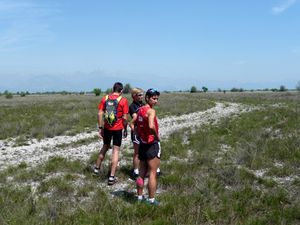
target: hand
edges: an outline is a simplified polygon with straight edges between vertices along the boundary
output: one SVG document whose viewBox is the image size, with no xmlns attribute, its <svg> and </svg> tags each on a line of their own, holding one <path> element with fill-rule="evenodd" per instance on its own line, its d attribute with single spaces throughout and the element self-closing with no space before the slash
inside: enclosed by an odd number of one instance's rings
<svg viewBox="0 0 300 225">
<path fill-rule="evenodd" d="M 103 127 L 101 130 L 100 128 L 98 132 L 99 138 L 103 139 L 104 135 Z"/>
</svg>

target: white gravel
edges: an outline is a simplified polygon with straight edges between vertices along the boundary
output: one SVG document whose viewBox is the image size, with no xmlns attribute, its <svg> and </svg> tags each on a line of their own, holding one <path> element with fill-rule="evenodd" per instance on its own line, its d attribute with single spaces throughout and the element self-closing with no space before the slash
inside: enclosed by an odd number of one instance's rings
<svg viewBox="0 0 300 225">
<path fill-rule="evenodd" d="M 86 145 L 82 145 L 75 147 L 61 147 L 61 145 L 73 143 L 82 140 L 93 137 L 98 136 L 97 131 L 90 133 L 83 132 L 74 136 L 59 136 L 52 138 L 43 139 L 39 141 L 35 139 L 31 140 L 27 145 L 15 147 L 15 140 L 0 140 L 0 171 L 11 165 L 17 165 L 24 162 L 29 166 L 35 166 L 46 161 L 51 157 L 58 156 L 70 159 L 79 159 L 85 161 L 87 161 L 93 152 L 99 151 L 102 145 L 102 140 L 96 141 Z M 179 116 L 172 116 L 159 120 L 161 138 L 165 139 L 174 131 L 184 128 L 192 128 L 199 127 L 202 125 L 212 123 L 217 123 L 222 118 L 253 110 L 254 108 L 240 104 L 232 103 L 216 103 L 216 106 L 205 111 L 186 114 Z M 130 135 L 125 139 L 123 139 L 122 147 L 128 147 L 130 144 Z"/>
</svg>

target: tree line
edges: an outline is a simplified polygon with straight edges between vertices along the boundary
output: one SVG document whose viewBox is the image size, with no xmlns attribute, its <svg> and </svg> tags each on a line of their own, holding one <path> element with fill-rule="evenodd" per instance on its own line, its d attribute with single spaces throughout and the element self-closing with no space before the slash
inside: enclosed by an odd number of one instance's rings
<svg viewBox="0 0 300 225">
<path fill-rule="evenodd" d="M 112 88 L 107 88 L 104 92 L 99 88 L 95 88 L 91 91 L 87 92 L 82 91 L 78 92 L 75 92 L 61 91 L 55 92 L 56 91 L 48 92 L 39 92 L 31 93 L 27 91 L 25 92 L 23 91 L 14 93 L 7 90 L 3 92 L 4 93 L 0 92 L 0 96 L 4 96 L 8 99 L 13 98 L 14 95 L 24 97 L 31 94 L 46 94 L 44 95 L 51 94 L 59 94 L 63 95 L 72 94 L 77 94 L 81 95 L 88 94 L 94 94 L 95 96 L 99 96 L 103 93 L 108 94 L 112 92 Z M 278 88 L 274 88 L 268 89 L 270 88 L 260 89 L 256 89 L 246 90 L 242 88 L 238 88 L 234 87 L 229 90 L 222 89 L 218 88 L 216 92 L 224 92 L 222 93 L 230 92 L 234 92 L 255 91 L 265 91 L 280 92 L 284 92 L 289 90 L 283 85 L 279 85 L 281 86 Z M 195 93 L 202 92 L 206 93 L 209 89 L 203 85 L 201 89 L 199 89 L 195 86 L 191 86 L 190 90 L 183 91 L 186 92 Z M 124 86 L 123 93 L 126 94 L 130 93 L 132 86 L 128 83 L 127 82 Z M 300 82 L 299 80 L 296 86 L 296 90 L 300 92 Z"/>
</svg>

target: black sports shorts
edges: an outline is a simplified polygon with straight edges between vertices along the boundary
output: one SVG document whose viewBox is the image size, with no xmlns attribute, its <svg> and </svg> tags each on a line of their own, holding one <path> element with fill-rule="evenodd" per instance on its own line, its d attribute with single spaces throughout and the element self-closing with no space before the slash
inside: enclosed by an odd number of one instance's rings
<svg viewBox="0 0 300 225">
<path fill-rule="evenodd" d="M 160 158 L 161 153 L 161 149 L 160 144 L 159 142 L 149 143 L 151 144 L 146 144 L 142 142 L 140 142 L 139 149 L 139 156 L 138 156 L 140 160 L 144 161 L 149 160 L 155 158 L 155 157 Z"/>
<path fill-rule="evenodd" d="M 113 140 L 113 145 L 118 146 L 120 147 L 122 142 L 122 130 L 109 130 L 105 128 L 104 129 L 104 136 L 103 140 L 105 145 L 110 145 L 111 141 L 112 138 Z"/>
</svg>

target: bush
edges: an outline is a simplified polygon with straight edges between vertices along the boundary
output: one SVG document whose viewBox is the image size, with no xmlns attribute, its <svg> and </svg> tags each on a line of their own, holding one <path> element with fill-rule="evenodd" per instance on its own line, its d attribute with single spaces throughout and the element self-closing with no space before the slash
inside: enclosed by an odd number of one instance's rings
<svg viewBox="0 0 300 225">
<path fill-rule="evenodd" d="M 241 88 L 233 88 L 229 91 L 234 92 L 242 92 L 245 91 Z"/>
<path fill-rule="evenodd" d="M 96 96 L 100 96 L 101 92 L 101 89 L 97 88 L 94 88 L 93 92 Z"/>
<path fill-rule="evenodd" d="M 208 88 L 204 86 L 202 88 L 203 92 L 207 92 L 208 90 Z"/>
<path fill-rule="evenodd" d="M 6 90 L 4 93 L 5 97 L 8 99 L 9 99 L 13 98 L 13 94 Z"/>
<path fill-rule="evenodd" d="M 284 85 L 281 85 L 279 89 L 279 91 L 283 92 L 286 91 L 287 91 L 287 90 Z"/>
<path fill-rule="evenodd" d="M 191 93 L 196 93 L 197 92 L 197 88 L 194 86 L 192 86 L 190 90 Z"/>
<path fill-rule="evenodd" d="M 112 92 L 112 88 L 108 88 L 105 92 L 107 94 L 113 93 Z"/>
<path fill-rule="evenodd" d="M 124 94 L 126 94 L 130 93 L 131 87 L 132 86 L 128 83 L 126 84 L 125 85 L 123 91 Z"/>
</svg>

